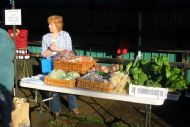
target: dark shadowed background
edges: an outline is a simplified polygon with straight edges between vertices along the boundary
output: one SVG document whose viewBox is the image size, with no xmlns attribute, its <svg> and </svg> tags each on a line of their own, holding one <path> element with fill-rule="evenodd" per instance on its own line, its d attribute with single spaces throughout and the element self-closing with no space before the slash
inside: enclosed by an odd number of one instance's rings
<svg viewBox="0 0 190 127">
<path fill-rule="evenodd" d="M 48 32 L 48 28 L 46 20 L 49 15 L 56 14 L 63 16 L 65 25 L 64 30 L 68 31 L 72 38 L 74 45 L 84 45 L 88 44 L 102 46 L 117 46 L 119 42 L 123 41 L 128 44 L 129 48 L 138 48 L 138 37 L 141 36 L 142 38 L 142 47 L 149 49 L 188 49 L 189 45 L 190 23 L 190 0 L 145 0 L 147 1 L 139 0 L 32 0 L 28 1 L 22 0 L 15 0 L 15 7 L 21 9 L 22 9 L 22 27 L 29 30 L 29 41 L 41 41 L 42 35 Z M 4 9 L 11 7 L 9 0 L 5 0 L 4 2 L 0 2 L 2 9 L 1 18 L 3 22 L 3 17 Z M 140 20 L 140 14 L 141 16 L 141 24 L 139 24 Z"/>
</svg>

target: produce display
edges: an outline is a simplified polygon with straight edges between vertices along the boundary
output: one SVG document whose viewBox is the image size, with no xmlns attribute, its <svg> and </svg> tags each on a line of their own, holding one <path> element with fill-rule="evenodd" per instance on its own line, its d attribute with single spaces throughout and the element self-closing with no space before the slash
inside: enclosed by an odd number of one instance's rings
<svg viewBox="0 0 190 127">
<path fill-rule="evenodd" d="M 50 78 L 55 79 L 70 80 L 74 80 L 79 77 L 80 77 L 80 74 L 76 72 L 66 72 L 62 70 L 58 69 L 60 70 L 55 70 L 51 71 L 48 75 Z"/>
<path fill-rule="evenodd" d="M 169 91 L 173 91 L 186 89 L 186 86 L 187 82 L 184 78 L 184 74 L 182 69 L 175 67 L 170 66 L 169 63 L 167 56 L 163 56 L 159 57 L 155 56 L 149 61 L 141 60 L 136 61 L 138 62 L 133 61 L 124 66 L 124 70 L 128 72 L 130 77 L 131 77 L 132 84 L 148 86 L 154 87 L 158 87 L 169 88 Z"/>
<path fill-rule="evenodd" d="M 77 72 L 81 74 L 85 74 L 89 72 L 87 71 L 92 67 L 93 67 L 96 62 L 94 61 L 92 57 L 84 56 L 75 56 L 75 54 L 71 51 L 65 50 L 63 51 L 62 51 L 56 54 L 56 56 L 54 58 L 54 69 L 60 69 L 66 71 L 72 71 Z"/>
<path fill-rule="evenodd" d="M 54 59 L 54 60 L 67 61 L 71 60 L 71 59 L 75 58 L 75 55 L 73 51 L 65 50 L 62 51 L 57 53 Z"/>
<path fill-rule="evenodd" d="M 117 64 L 113 64 L 110 66 L 106 66 L 108 67 L 101 65 L 99 65 L 95 67 L 95 70 L 93 69 L 89 71 L 89 73 L 81 77 L 82 79 L 91 81 L 93 85 L 93 82 L 101 82 L 106 84 L 100 84 L 103 85 L 107 85 L 107 84 L 112 88 L 113 88 L 111 92 L 124 93 L 128 90 L 128 86 L 130 82 L 130 77 L 124 72 L 117 71 L 119 70 L 119 65 Z M 113 69 L 113 67 L 116 67 L 116 69 Z M 93 86 L 96 87 L 101 87 L 99 86 Z M 85 88 L 85 85 L 82 87 Z"/>
<path fill-rule="evenodd" d="M 92 70 L 97 71 L 98 73 L 98 71 L 106 73 L 114 72 L 119 71 L 119 67 L 120 69 L 119 64 L 111 64 L 110 66 L 106 66 L 101 64 L 95 64 L 97 65 L 93 67 Z"/>
<path fill-rule="evenodd" d="M 74 80 L 78 79 L 78 86 L 84 88 L 102 91 L 122 93 L 128 93 L 129 84 L 145 86 L 147 87 L 166 88 L 173 92 L 177 90 L 181 90 L 186 89 L 187 82 L 184 78 L 184 74 L 182 69 L 176 67 L 170 66 L 167 56 L 164 55 L 159 57 L 155 56 L 149 61 L 144 60 L 140 59 L 131 61 L 127 64 L 113 64 L 106 66 L 100 63 L 94 63 L 92 57 L 84 56 L 77 56 L 71 51 L 64 50 L 64 51 L 58 53 L 54 60 L 54 70 L 47 76 L 51 79 L 68 80 Z"/>
<path fill-rule="evenodd" d="M 54 59 L 54 61 L 58 61 L 71 62 L 89 62 L 93 60 L 92 57 L 84 56 L 76 56 L 73 51 L 65 50 L 62 51 L 57 53 Z"/>
<path fill-rule="evenodd" d="M 62 70 L 54 70 L 51 72 L 46 76 L 45 75 L 44 81 L 46 84 L 55 86 L 68 87 L 75 87 L 76 78 L 80 77 L 80 74 L 76 72 L 65 72 Z"/>
<path fill-rule="evenodd" d="M 115 72 L 113 73 L 111 78 L 110 79 L 110 85 L 114 87 L 114 92 L 121 93 L 127 93 L 129 85 L 129 84 L 131 81 L 129 75 L 123 72 L 117 71 L 119 72 Z"/>
</svg>

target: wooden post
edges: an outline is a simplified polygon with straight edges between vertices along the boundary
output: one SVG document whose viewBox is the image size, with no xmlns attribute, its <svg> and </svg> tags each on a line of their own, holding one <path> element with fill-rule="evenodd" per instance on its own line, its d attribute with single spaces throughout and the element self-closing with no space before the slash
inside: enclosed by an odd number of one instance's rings
<svg viewBox="0 0 190 127">
<path fill-rule="evenodd" d="M 16 49 L 15 47 L 15 51 L 14 64 L 14 74 L 15 86 L 16 84 L 14 91 L 14 96 L 16 96 L 18 92 L 18 88 L 17 77 L 17 67 L 16 54 Z M 15 45 L 16 43 L 15 44 L 16 40 L 16 25 L 13 25 L 13 32 L 14 38 L 13 39 Z M 15 9 L 15 0 L 11 0 L 12 9 Z M 16 48 L 16 45 L 15 46 Z"/>
</svg>

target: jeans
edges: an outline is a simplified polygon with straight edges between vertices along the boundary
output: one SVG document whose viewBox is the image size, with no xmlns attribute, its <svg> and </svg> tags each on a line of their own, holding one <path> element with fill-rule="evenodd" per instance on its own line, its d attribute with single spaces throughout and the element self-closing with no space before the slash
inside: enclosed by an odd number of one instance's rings
<svg viewBox="0 0 190 127">
<path fill-rule="evenodd" d="M 3 127 L 11 127 L 11 119 L 12 105 L 12 95 L 9 91 L 3 92 L 5 91 L 0 91 L 0 113 L 3 123 Z"/>
<path fill-rule="evenodd" d="M 53 113 L 60 112 L 61 112 L 61 107 L 60 94 L 58 93 L 53 93 L 51 96 L 54 98 L 50 101 L 51 109 Z M 78 108 L 77 99 L 76 101 L 76 96 L 74 95 L 67 94 L 67 98 L 70 111 L 71 110 L 72 110 L 76 108 Z"/>
</svg>

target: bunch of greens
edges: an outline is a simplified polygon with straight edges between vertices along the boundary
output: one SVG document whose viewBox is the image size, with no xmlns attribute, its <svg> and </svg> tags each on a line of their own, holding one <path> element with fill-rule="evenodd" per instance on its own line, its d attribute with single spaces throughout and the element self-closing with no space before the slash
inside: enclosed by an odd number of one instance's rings
<svg viewBox="0 0 190 127">
<path fill-rule="evenodd" d="M 76 78 L 80 77 L 80 74 L 77 72 L 64 72 L 63 70 L 57 69 L 59 70 L 54 70 L 49 73 L 48 75 L 50 78 L 57 79 L 71 80 L 75 80 Z"/>
<path fill-rule="evenodd" d="M 171 67 L 168 60 L 167 56 L 164 55 L 164 56 L 157 57 L 159 56 L 155 56 L 149 61 L 142 60 L 138 60 L 135 64 L 135 61 L 133 61 L 127 64 L 126 66 L 126 70 L 129 74 L 132 80 L 132 83 L 137 85 L 141 85 L 155 87 L 160 87 L 169 88 L 169 90 L 174 91 L 177 89 L 181 90 L 186 88 L 187 81 L 184 78 L 184 74 L 182 69 L 175 67 Z"/>
</svg>

